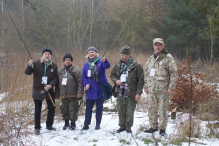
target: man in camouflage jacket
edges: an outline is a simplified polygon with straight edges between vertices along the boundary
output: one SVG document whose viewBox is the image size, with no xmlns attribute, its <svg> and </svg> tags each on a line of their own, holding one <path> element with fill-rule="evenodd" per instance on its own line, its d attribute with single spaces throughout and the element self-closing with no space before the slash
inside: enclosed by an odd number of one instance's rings
<svg viewBox="0 0 219 146">
<path fill-rule="evenodd" d="M 168 114 L 167 114 L 169 99 L 169 94 L 172 94 L 177 82 L 178 75 L 177 66 L 174 59 L 172 55 L 168 53 L 167 49 L 166 49 L 162 38 L 157 38 L 153 40 L 153 46 L 155 51 L 154 53 L 145 64 L 145 81 L 144 90 L 148 95 L 148 109 L 149 123 L 151 128 L 144 131 L 147 133 L 151 133 L 157 131 L 158 131 L 158 125 L 160 130 L 160 135 L 164 136 L 166 133 L 165 131 L 167 126 L 168 118 Z M 158 122 L 158 113 L 159 115 L 159 125 Z"/>
<path fill-rule="evenodd" d="M 117 100 L 117 104 L 116 104 L 119 116 L 119 124 L 120 128 L 115 132 L 119 133 L 125 130 L 129 133 L 130 131 L 131 133 L 131 127 L 133 126 L 134 112 L 137 102 L 140 98 L 140 96 L 142 93 L 142 91 L 144 83 L 144 72 L 142 66 L 136 61 L 131 57 L 131 50 L 129 46 L 125 45 L 121 50 L 120 53 L 121 59 L 116 63 L 112 69 L 111 75 L 110 77 L 112 81 L 116 86 L 115 91 L 118 92 Z"/>
</svg>

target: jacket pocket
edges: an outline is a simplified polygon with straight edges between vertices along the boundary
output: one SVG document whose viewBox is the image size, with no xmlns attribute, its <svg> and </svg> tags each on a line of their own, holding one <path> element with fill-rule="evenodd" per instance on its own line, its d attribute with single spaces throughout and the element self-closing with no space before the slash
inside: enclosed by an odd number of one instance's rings
<svg viewBox="0 0 219 146">
<path fill-rule="evenodd" d="M 157 77 L 156 82 L 156 86 L 155 90 L 158 92 L 167 92 L 167 78 L 163 77 Z"/>
<path fill-rule="evenodd" d="M 157 81 L 165 81 L 167 79 L 164 77 L 157 77 Z"/>
</svg>

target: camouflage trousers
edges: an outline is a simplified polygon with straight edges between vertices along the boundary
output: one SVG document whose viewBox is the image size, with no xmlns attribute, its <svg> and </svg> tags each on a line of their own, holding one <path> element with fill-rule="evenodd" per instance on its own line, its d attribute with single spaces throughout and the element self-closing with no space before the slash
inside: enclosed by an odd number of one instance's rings
<svg viewBox="0 0 219 146">
<path fill-rule="evenodd" d="M 70 98 L 63 98 L 62 101 L 62 105 L 60 107 L 62 115 L 64 120 L 69 120 L 73 122 L 77 121 L 78 117 L 77 111 L 78 107 L 78 101 L 77 97 L 72 97 Z"/>
<path fill-rule="evenodd" d="M 154 129 L 159 129 L 166 130 L 168 119 L 168 115 L 167 113 L 169 101 L 169 94 L 167 93 L 149 93 L 148 96 L 148 111 L 149 121 L 150 127 Z M 159 118 L 159 125 L 158 122 L 158 116 Z"/>
<path fill-rule="evenodd" d="M 136 107 L 137 101 L 135 101 L 135 98 L 128 98 L 121 96 L 117 96 L 117 100 L 115 101 L 117 101 L 116 105 L 119 116 L 119 126 L 122 128 L 126 128 L 126 129 L 131 127 L 133 126 L 134 116 L 134 111 Z"/>
</svg>

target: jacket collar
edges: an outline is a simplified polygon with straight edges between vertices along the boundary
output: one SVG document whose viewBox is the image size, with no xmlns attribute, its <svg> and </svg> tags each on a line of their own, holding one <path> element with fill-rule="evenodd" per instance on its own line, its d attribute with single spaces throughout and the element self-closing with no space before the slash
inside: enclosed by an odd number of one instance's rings
<svg viewBox="0 0 219 146">
<path fill-rule="evenodd" d="M 69 68 L 69 70 L 73 70 L 73 69 L 75 66 L 73 63 Z M 64 69 L 62 70 L 65 70 L 65 66 L 61 67 Z"/>
<path fill-rule="evenodd" d="M 164 49 L 159 55 L 156 61 L 158 61 L 165 57 L 169 52 L 168 52 L 167 48 L 164 48 Z M 153 55 L 156 60 L 157 55 L 154 51 Z"/>
<path fill-rule="evenodd" d="M 133 59 L 131 65 L 130 69 L 136 66 L 137 63 L 138 62 Z M 121 68 L 122 60 L 121 59 L 116 63 L 116 67 L 117 65 L 120 69 Z"/>
</svg>

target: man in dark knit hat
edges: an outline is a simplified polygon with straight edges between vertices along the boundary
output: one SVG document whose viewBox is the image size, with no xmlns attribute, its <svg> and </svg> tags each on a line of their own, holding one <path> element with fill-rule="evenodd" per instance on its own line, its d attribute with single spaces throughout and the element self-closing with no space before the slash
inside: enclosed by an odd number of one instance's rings
<svg viewBox="0 0 219 146">
<path fill-rule="evenodd" d="M 61 67 L 58 71 L 58 83 L 55 89 L 56 91 L 56 97 L 58 100 L 61 96 L 62 103 L 61 107 L 60 105 L 62 115 L 65 122 L 63 129 L 64 130 L 68 129 L 73 130 L 76 128 L 76 122 L 78 118 L 78 113 L 77 115 L 78 109 L 78 98 L 82 98 L 84 90 L 84 86 L 81 79 L 82 72 L 81 71 L 78 67 L 73 64 L 72 65 L 73 59 L 72 54 L 66 53 L 63 58 L 64 66 Z M 71 125 L 69 124 L 69 120 L 71 121 Z"/>
<path fill-rule="evenodd" d="M 30 58 L 29 63 L 25 70 L 25 74 L 29 75 L 33 74 L 33 83 L 32 98 L 34 99 L 35 107 L 35 113 L 34 117 L 35 121 L 35 134 L 38 135 L 40 134 L 40 129 L 41 127 L 40 122 L 41 112 L 42 102 L 45 98 L 46 99 L 48 110 L 46 125 L 47 130 L 54 130 L 56 129 L 52 126 L 53 124 L 54 116 L 55 112 L 55 108 L 53 104 L 56 101 L 54 100 L 55 94 L 53 88 L 56 84 L 58 80 L 57 71 L 57 65 L 53 62 L 52 61 L 52 51 L 49 49 L 45 49 L 42 51 L 42 55 L 41 59 L 34 61 Z M 52 97 L 50 99 L 49 95 L 50 96 Z M 41 93 L 46 93 L 44 94 Z M 52 99 L 53 101 L 50 100 Z"/>
<path fill-rule="evenodd" d="M 117 92 L 118 93 L 117 98 L 117 102 L 116 104 L 119 116 L 119 124 L 120 128 L 115 132 L 119 133 L 126 130 L 127 134 L 128 133 L 132 132 L 131 127 L 133 126 L 134 112 L 137 102 L 140 98 L 142 91 L 144 83 L 144 72 L 142 67 L 141 64 L 134 60 L 131 56 L 131 49 L 129 46 L 125 45 L 125 46 L 121 48 L 120 55 L 121 59 L 116 63 L 112 69 L 110 78 L 115 85 L 115 92 Z"/>
</svg>

